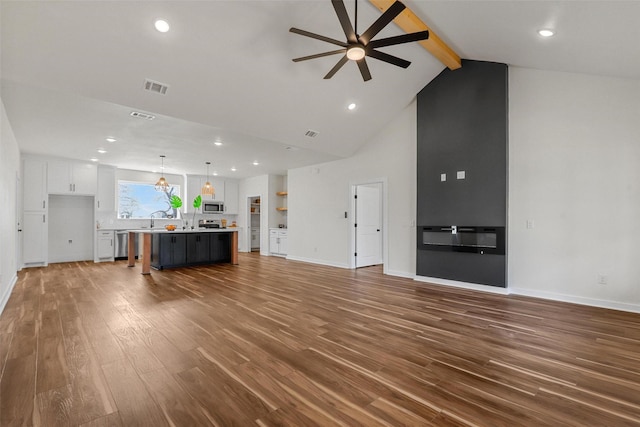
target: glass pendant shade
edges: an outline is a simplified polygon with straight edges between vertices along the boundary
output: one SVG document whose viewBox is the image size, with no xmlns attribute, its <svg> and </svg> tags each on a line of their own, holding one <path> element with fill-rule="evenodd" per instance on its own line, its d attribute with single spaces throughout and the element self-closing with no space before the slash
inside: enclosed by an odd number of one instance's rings
<svg viewBox="0 0 640 427">
<path fill-rule="evenodd" d="M 162 175 L 158 181 L 157 181 L 155 185 L 155 189 L 158 191 L 167 191 L 169 188 L 169 184 L 163 176 Z M 160 155 L 162 162 L 161 170 L 163 171 L 164 169 L 164 155 Z"/>
<path fill-rule="evenodd" d="M 213 198 L 215 194 L 215 190 L 211 183 L 209 181 L 209 168 L 210 162 L 206 162 L 207 168 L 207 180 L 204 185 L 201 189 L 201 195 L 207 195 L 212 197 Z"/>
</svg>

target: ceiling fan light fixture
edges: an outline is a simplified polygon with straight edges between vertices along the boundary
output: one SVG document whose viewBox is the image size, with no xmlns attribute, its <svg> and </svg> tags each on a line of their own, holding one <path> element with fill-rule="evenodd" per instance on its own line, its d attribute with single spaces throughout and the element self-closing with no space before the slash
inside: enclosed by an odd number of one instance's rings
<svg viewBox="0 0 640 427">
<path fill-rule="evenodd" d="M 366 53 L 364 48 L 362 46 L 358 45 L 353 45 L 348 48 L 346 54 L 347 58 L 354 61 L 360 60 L 365 57 Z"/>
</svg>

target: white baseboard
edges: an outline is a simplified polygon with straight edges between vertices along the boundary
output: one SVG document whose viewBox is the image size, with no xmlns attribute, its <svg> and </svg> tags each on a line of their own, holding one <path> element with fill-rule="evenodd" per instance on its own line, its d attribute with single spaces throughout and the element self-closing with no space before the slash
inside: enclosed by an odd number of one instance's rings
<svg viewBox="0 0 640 427">
<path fill-rule="evenodd" d="M 288 256 L 285 258 L 289 260 L 300 261 L 315 264 L 323 265 L 328 266 L 340 268 L 349 269 L 349 268 L 348 264 L 337 263 L 329 262 L 322 260 L 313 259 L 301 257 L 293 256 Z"/>
<path fill-rule="evenodd" d="M 419 276 L 415 275 L 417 276 L 413 276 L 414 280 L 439 285 L 475 290 L 504 295 L 508 295 L 510 291 L 506 288 L 504 288 L 486 285 L 457 281 L 439 278 L 428 277 L 424 276 Z"/>
<path fill-rule="evenodd" d="M 561 294 L 550 292 L 527 289 L 519 288 L 509 288 L 511 294 L 545 299 L 564 302 L 597 307 L 631 312 L 640 313 L 640 305 L 604 300 Z"/>
<path fill-rule="evenodd" d="M 570 303 L 637 313 L 640 313 L 640 305 L 576 296 L 536 290 L 508 287 L 510 288 L 502 288 L 478 284 L 421 276 L 413 276 L 414 280 L 439 285 L 449 286 L 498 294 L 507 295 L 511 294 L 516 295 L 525 296 Z"/>
<path fill-rule="evenodd" d="M 397 277 L 412 279 L 415 278 L 415 275 L 407 272 L 391 270 L 387 270 L 384 274 Z"/>
<path fill-rule="evenodd" d="M 17 275 L 15 272 L 9 283 L 9 285 L 7 289 L 3 295 L 1 296 L 0 303 L 0 313 L 1 315 L 9 299 L 14 287 L 17 282 Z"/>
</svg>

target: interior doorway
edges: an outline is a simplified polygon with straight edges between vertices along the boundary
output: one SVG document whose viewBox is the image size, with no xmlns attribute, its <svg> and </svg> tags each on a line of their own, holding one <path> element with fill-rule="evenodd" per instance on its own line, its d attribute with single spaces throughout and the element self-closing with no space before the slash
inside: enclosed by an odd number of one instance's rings
<svg viewBox="0 0 640 427">
<path fill-rule="evenodd" d="M 384 189 L 383 182 L 372 182 L 370 183 L 356 184 L 352 186 L 353 200 L 353 244 L 354 252 L 352 266 L 356 268 L 384 264 L 384 229 L 383 224 L 384 216 L 383 203 Z"/>
<path fill-rule="evenodd" d="M 16 271 L 20 271 L 22 268 L 22 194 L 20 177 L 18 172 L 16 172 L 15 181 L 15 220 L 16 224 L 15 259 L 16 264 L 15 267 Z"/>
<path fill-rule="evenodd" d="M 248 248 L 247 252 L 260 252 L 261 246 L 261 195 L 256 195 L 252 196 L 247 196 L 247 248 Z"/>
</svg>

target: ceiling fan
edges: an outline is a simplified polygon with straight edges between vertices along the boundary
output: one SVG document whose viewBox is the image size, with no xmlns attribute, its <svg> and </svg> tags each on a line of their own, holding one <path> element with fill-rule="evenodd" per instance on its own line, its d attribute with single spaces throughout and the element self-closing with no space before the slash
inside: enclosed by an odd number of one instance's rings
<svg viewBox="0 0 640 427">
<path fill-rule="evenodd" d="M 407 7 L 399 1 L 395 1 L 361 36 L 357 32 L 357 0 L 355 4 L 355 11 L 354 26 L 352 26 L 343 0 L 331 0 L 336 13 L 346 37 L 347 41 L 345 42 L 292 27 L 290 32 L 330 43 L 342 47 L 340 49 L 292 59 L 297 62 L 343 53 L 344 55 L 332 69 L 323 78 L 330 79 L 347 61 L 352 60 L 356 62 L 364 81 L 371 80 L 371 75 L 366 60 L 367 56 L 404 68 L 409 66 L 410 62 L 389 54 L 374 49 L 378 48 L 428 39 L 429 31 L 423 31 L 375 40 L 371 40 L 387 25 Z"/>
</svg>

